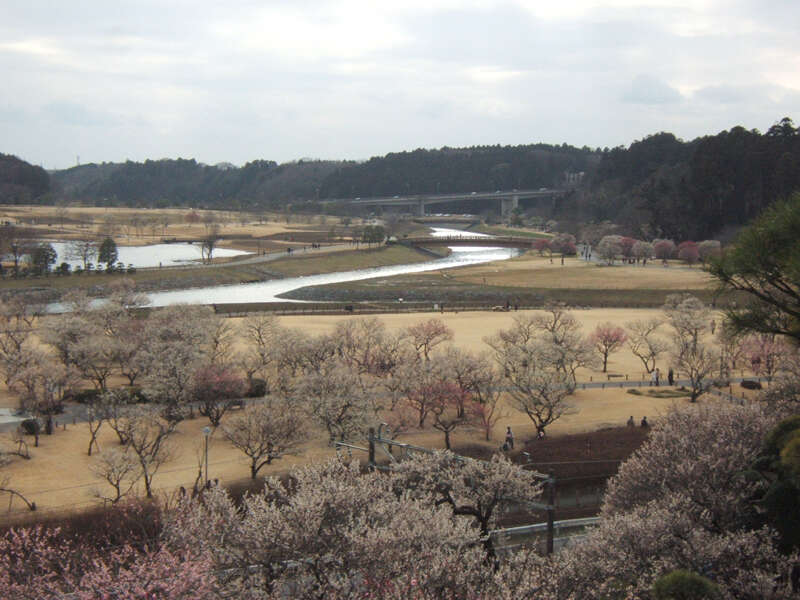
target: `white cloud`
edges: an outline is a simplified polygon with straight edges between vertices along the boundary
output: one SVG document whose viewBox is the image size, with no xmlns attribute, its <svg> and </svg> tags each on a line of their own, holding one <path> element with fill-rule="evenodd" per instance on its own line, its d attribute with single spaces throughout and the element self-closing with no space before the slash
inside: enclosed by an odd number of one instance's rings
<svg viewBox="0 0 800 600">
<path fill-rule="evenodd" d="M 410 0 L 394 3 L 359 0 L 234 0 L 224 3 L 201 0 L 53 3 L 34 0 L 6 5 L 0 25 L 0 135 L 6 151 L 49 166 L 68 166 L 78 152 L 84 160 L 118 160 L 181 155 L 212 163 L 227 160 L 238 163 L 258 157 L 285 160 L 308 155 L 335 158 L 357 158 L 414 147 L 490 143 L 566 142 L 594 146 L 625 144 L 654 131 L 670 130 L 687 139 L 737 125 L 764 129 L 796 108 L 800 85 L 800 53 L 796 44 L 800 4 L 789 0 L 612 0 L 551 3 L 537 0 Z"/>
</svg>

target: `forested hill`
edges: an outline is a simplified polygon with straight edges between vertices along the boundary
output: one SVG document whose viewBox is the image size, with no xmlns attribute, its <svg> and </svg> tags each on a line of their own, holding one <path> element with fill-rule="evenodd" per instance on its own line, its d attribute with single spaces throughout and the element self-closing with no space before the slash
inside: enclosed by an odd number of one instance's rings
<svg viewBox="0 0 800 600">
<path fill-rule="evenodd" d="M 50 179 L 46 171 L 40 167 L 32 165 L 14 156 L 0 153 L 0 204 L 22 204 L 36 202 L 50 190 Z"/>
<path fill-rule="evenodd" d="M 774 200 L 785 197 L 800 189 L 800 132 L 787 117 L 762 134 L 739 127 L 685 143 L 669 133 L 660 133 L 634 143 L 627 149 L 617 148 L 604 153 L 599 165 L 571 206 L 583 219 L 610 220 L 623 225 L 633 234 L 671 237 L 677 239 L 701 239 L 717 234 L 726 227 L 735 227 L 749 222 Z"/>
<path fill-rule="evenodd" d="M 319 199 L 560 187 L 570 182 L 571 193 L 554 207 L 541 205 L 536 209 L 563 223 L 608 220 L 621 225 L 629 234 L 648 238 L 703 239 L 748 222 L 772 202 L 800 189 L 800 132 L 787 117 L 763 133 L 738 127 L 713 135 L 685 142 L 668 133 L 658 133 L 624 147 L 602 150 L 559 145 L 484 146 L 392 153 L 363 162 L 303 160 L 279 165 L 273 161 L 257 160 L 238 168 L 228 164 L 210 166 L 184 159 L 85 165 L 52 173 L 50 195 L 47 173 L 13 157 L 0 155 L 0 203 L 74 201 L 102 205 L 153 206 L 189 206 L 232 209 L 279 209 L 289 204 L 312 203 Z"/>
<path fill-rule="evenodd" d="M 415 194 L 526 189 L 537 189 L 541 187 L 560 187 L 564 182 L 566 173 L 588 172 L 600 161 L 601 153 L 587 148 L 579 149 L 568 145 L 554 146 L 543 144 L 516 146 L 482 146 L 466 148 L 444 148 L 437 150 L 418 149 L 412 152 L 390 153 L 383 157 L 375 157 L 366 162 L 344 166 L 328 177 L 320 190 L 321 198 L 346 198 L 376 196 L 392 196 L 398 194 Z"/>
<path fill-rule="evenodd" d="M 150 207 L 187 206 L 234 209 L 277 208 L 298 200 L 314 201 L 323 180 L 343 163 L 334 161 L 303 160 L 279 165 L 273 161 L 259 160 L 250 162 L 240 168 L 227 164 L 212 166 L 185 159 L 164 159 L 139 162 L 88 164 L 53 173 L 54 187 L 58 196 L 65 200 L 112 206 L 146 206 Z"/>
</svg>

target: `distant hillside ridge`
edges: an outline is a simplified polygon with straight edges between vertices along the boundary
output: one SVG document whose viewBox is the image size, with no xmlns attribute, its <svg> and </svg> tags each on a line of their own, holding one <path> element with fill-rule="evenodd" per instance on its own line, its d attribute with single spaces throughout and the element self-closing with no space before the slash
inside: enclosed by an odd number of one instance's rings
<svg viewBox="0 0 800 600">
<path fill-rule="evenodd" d="M 283 207 L 291 202 L 316 200 L 319 188 L 323 180 L 343 163 L 339 161 L 303 160 L 279 165 L 275 161 L 255 160 L 239 168 L 227 163 L 211 166 L 200 163 L 193 159 L 173 159 L 147 160 L 142 163 L 137 162 L 88 164 L 54 172 L 52 178 L 56 194 L 60 199 L 104 206 L 156 207 L 185 206 L 219 209 L 252 210 Z"/>
<path fill-rule="evenodd" d="M 627 149 L 621 147 L 605 152 L 573 208 L 584 220 L 610 220 L 622 225 L 632 233 L 650 237 L 669 237 L 680 240 L 707 238 L 725 228 L 744 225 L 761 213 L 769 204 L 800 189 L 800 132 L 788 117 L 776 123 L 764 134 L 740 127 L 685 142 L 668 133 L 659 133 L 633 143 Z"/>
<path fill-rule="evenodd" d="M 15 156 L 0 153 L 0 204 L 31 204 L 40 202 L 50 191 L 50 178 L 47 172 L 41 167 L 32 165 Z"/>
<path fill-rule="evenodd" d="M 552 204 L 540 203 L 534 208 L 540 215 L 566 224 L 609 221 L 619 224 L 623 232 L 644 238 L 705 239 L 749 222 L 771 203 L 800 189 L 800 132 L 788 116 L 775 123 L 764 133 L 739 127 L 686 142 L 667 132 L 655 133 L 624 147 L 608 149 L 541 144 L 433 149 L 391 153 L 362 162 L 305 160 L 282 164 L 258 159 L 238 168 L 228 162 L 209 167 L 192 159 L 170 159 L 82 165 L 50 174 L 51 191 L 48 195 L 47 173 L 11 156 L 3 159 L 17 161 L 0 179 L 5 191 L 5 202 L 36 201 L 42 202 L 73 201 L 96 205 L 146 207 L 186 206 L 238 210 L 281 210 L 288 206 L 308 210 L 323 210 L 319 200 L 422 194 L 478 192 L 519 189 L 566 188 L 571 192 Z M 483 205 L 462 209 L 484 211 L 497 209 Z"/>
</svg>

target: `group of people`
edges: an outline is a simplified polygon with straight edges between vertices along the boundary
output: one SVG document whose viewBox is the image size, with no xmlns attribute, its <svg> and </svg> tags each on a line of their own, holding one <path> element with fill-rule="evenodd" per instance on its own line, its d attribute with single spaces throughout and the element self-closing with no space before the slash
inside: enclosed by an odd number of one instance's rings
<svg viewBox="0 0 800 600">
<path fill-rule="evenodd" d="M 659 368 L 655 368 L 651 373 L 651 377 L 650 386 L 660 387 L 661 373 Z M 667 381 L 669 386 L 674 385 L 674 372 L 672 368 L 668 369 Z"/>
<path fill-rule="evenodd" d="M 500 447 L 502 451 L 507 452 L 514 449 L 514 436 L 512 430 L 510 426 L 508 426 L 506 431 L 505 440 L 504 444 Z M 537 432 L 537 439 L 543 439 L 545 436 L 543 429 L 539 429 Z"/>
<path fill-rule="evenodd" d="M 649 427 L 649 424 L 646 416 L 643 416 L 643 417 L 640 423 L 640 427 L 645 428 Z M 633 415 L 631 415 L 628 420 L 627 422 L 627 426 L 630 427 L 635 427 L 635 423 Z"/>
</svg>

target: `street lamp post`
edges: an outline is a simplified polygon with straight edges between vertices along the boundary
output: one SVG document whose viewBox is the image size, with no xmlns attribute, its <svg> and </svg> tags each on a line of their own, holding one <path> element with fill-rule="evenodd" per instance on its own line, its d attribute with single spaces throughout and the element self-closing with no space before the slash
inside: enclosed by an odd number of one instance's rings
<svg viewBox="0 0 800 600">
<path fill-rule="evenodd" d="M 205 476 L 205 482 L 207 488 L 209 480 L 208 461 L 208 444 L 209 436 L 211 432 L 211 428 L 207 426 L 202 429 L 204 437 L 204 454 Z"/>
</svg>

